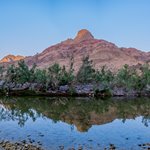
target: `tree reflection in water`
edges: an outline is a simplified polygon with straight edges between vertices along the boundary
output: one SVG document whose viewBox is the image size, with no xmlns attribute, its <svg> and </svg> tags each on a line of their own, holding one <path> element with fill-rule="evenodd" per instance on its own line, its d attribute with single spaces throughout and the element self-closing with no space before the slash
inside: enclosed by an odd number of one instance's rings
<svg viewBox="0 0 150 150">
<path fill-rule="evenodd" d="M 116 119 L 122 119 L 122 122 L 125 123 L 126 119 L 134 119 L 139 116 L 142 116 L 142 123 L 146 126 L 148 126 L 150 122 L 150 99 L 146 98 L 126 99 L 116 99 L 116 98 L 101 100 L 103 99 L 85 98 L 67 98 L 61 97 L 53 98 L 33 97 L 35 98 L 25 97 L 17 97 L 13 98 L 0 98 L 0 121 L 17 121 L 19 126 L 24 126 L 27 120 L 30 118 L 34 121 L 40 117 L 45 118 L 52 119 L 55 124 L 58 121 L 62 121 L 71 124 L 71 128 L 73 131 L 75 125 L 80 132 L 86 132 L 93 125 L 99 125 L 108 123 L 113 121 Z"/>
</svg>

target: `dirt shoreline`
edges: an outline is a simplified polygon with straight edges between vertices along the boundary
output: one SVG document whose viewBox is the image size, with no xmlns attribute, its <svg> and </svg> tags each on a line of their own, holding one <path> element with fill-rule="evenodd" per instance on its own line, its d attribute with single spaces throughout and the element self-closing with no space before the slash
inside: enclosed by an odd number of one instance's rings
<svg viewBox="0 0 150 150">
<path fill-rule="evenodd" d="M 6 141 L 2 140 L 1 142 L 0 140 L 0 150 L 44 150 L 42 147 L 36 144 L 28 143 L 25 141 L 20 142 L 16 142 Z"/>
</svg>

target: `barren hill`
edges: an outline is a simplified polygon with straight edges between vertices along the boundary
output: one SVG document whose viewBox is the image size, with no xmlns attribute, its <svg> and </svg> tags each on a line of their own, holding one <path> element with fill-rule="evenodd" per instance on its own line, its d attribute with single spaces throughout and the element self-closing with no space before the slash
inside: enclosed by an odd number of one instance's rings
<svg viewBox="0 0 150 150">
<path fill-rule="evenodd" d="M 26 63 L 29 65 L 36 63 L 38 67 L 42 68 L 46 68 L 51 65 L 55 63 L 59 63 L 60 65 L 64 65 L 68 68 L 70 61 L 71 57 L 74 57 L 74 66 L 75 70 L 79 70 L 78 69 L 82 63 L 82 58 L 88 55 L 89 55 L 90 60 L 93 60 L 93 64 L 95 68 L 99 68 L 101 66 L 105 65 L 114 70 L 116 70 L 123 66 L 125 64 L 129 64 L 130 66 L 140 64 L 142 64 L 150 61 L 150 52 L 143 52 L 134 48 L 120 48 L 118 47 L 114 44 L 104 40 L 99 39 L 95 39 L 93 35 L 88 31 L 88 30 L 84 29 L 79 31 L 74 39 L 67 39 L 67 40 L 57 44 L 49 47 L 42 52 L 36 55 L 28 57 L 25 58 Z"/>
</svg>

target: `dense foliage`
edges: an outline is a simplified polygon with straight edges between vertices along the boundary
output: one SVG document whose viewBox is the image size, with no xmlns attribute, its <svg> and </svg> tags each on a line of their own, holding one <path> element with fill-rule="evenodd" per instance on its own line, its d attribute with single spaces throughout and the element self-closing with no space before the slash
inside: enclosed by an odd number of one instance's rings
<svg viewBox="0 0 150 150">
<path fill-rule="evenodd" d="M 47 69 L 40 69 L 35 66 L 37 65 L 33 65 L 31 68 L 27 66 L 25 62 L 22 60 L 18 62 L 18 65 L 12 65 L 7 68 L 7 70 L 4 70 L 4 67 L 0 66 L 0 79 L 4 79 L 8 81 L 6 82 L 20 83 L 22 84 L 27 82 L 32 83 L 38 83 L 42 85 L 46 88 L 49 87 L 56 89 L 57 88 L 61 85 L 70 85 L 71 88 L 73 84 L 84 84 L 91 83 L 97 85 L 102 85 L 108 88 L 115 87 L 122 87 L 127 89 L 128 90 L 132 89 L 140 91 L 144 89 L 145 88 L 150 87 L 150 67 L 148 64 L 142 65 L 137 69 L 133 67 L 129 67 L 128 65 L 124 65 L 117 73 L 114 73 L 105 66 L 102 67 L 97 70 L 94 69 L 93 65 L 91 60 L 89 60 L 89 57 L 85 57 L 81 66 L 77 73 L 74 72 L 73 67 L 73 60 L 70 64 L 70 68 L 66 69 L 65 65 L 61 67 L 59 64 L 54 64 Z"/>
<path fill-rule="evenodd" d="M 93 81 L 94 73 L 95 75 L 95 70 L 93 69 L 92 62 L 93 61 L 89 60 L 89 57 L 84 57 L 86 58 L 83 58 L 82 62 L 83 60 L 83 62 L 78 72 L 76 77 L 78 82 L 83 83 L 88 83 Z"/>
</svg>

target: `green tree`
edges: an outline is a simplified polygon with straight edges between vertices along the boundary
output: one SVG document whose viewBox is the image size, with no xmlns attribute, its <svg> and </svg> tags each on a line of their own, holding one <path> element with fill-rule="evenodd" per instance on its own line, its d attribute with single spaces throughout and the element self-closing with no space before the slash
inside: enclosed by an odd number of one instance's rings
<svg viewBox="0 0 150 150">
<path fill-rule="evenodd" d="M 78 72 L 76 77 L 78 82 L 83 83 L 88 83 L 93 81 L 93 79 L 95 71 L 93 68 L 92 62 L 93 61 L 89 60 L 89 56 L 88 56 L 84 58 L 83 58 L 81 67 L 80 68 Z"/>
<path fill-rule="evenodd" d="M 117 85 L 128 88 L 129 89 L 141 89 L 142 87 L 140 79 L 140 77 L 137 72 L 136 69 L 132 68 L 128 68 L 130 67 L 128 65 L 124 65 L 124 67 L 118 71 L 116 78 Z"/>
<path fill-rule="evenodd" d="M 34 74 L 34 78 L 35 76 L 34 81 L 37 83 L 39 83 L 43 85 L 46 85 L 47 81 L 47 77 L 48 79 L 47 75 L 46 70 L 44 70 L 36 69 L 35 73 Z"/>
<path fill-rule="evenodd" d="M 67 73 L 65 66 L 63 66 L 63 68 L 61 70 L 59 78 L 59 85 L 64 85 L 71 84 L 71 82 L 72 82 L 74 78 L 73 71 L 71 70 L 70 69 Z"/>
<path fill-rule="evenodd" d="M 65 66 L 61 67 L 60 65 L 55 63 L 55 64 L 48 68 L 48 79 L 49 77 L 48 81 L 51 86 L 55 88 L 56 88 L 60 85 L 64 85 L 69 84 L 73 81 L 74 78 L 72 66 L 70 67 L 69 71 L 67 71 Z"/>
<path fill-rule="evenodd" d="M 51 86 L 55 88 L 58 87 L 59 83 L 60 74 L 61 72 L 61 68 L 59 64 L 56 63 L 54 64 L 50 67 L 48 69 L 48 79 L 49 77 L 48 81 Z"/>
<path fill-rule="evenodd" d="M 150 85 L 150 65 L 148 64 L 144 64 L 141 68 L 142 75 L 141 76 L 144 84 L 147 85 L 147 84 Z"/>
<path fill-rule="evenodd" d="M 4 78 L 3 77 L 4 70 L 4 66 L 0 66 L 0 79 Z"/>
<path fill-rule="evenodd" d="M 20 83 L 30 82 L 30 76 L 31 74 L 29 68 L 25 63 L 24 60 L 22 60 L 18 62 L 18 67 L 16 68 L 17 76 L 17 82 Z"/>
<path fill-rule="evenodd" d="M 100 83 L 107 86 L 111 83 L 112 83 L 114 79 L 114 75 L 110 70 L 105 67 L 107 66 L 102 66 L 101 69 L 96 71 L 95 74 L 95 79 L 96 83 Z"/>
<path fill-rule="evenodd" d="M 13 65 L 12 65 L 8 67 L 6 74 L 6 78 L 8 82 L 16 82 L 17 80 L 17 74 L 16 67 Z"/>
<path fill-rule="evenodd" d="M 24 60 L 22 60 L 18 62 L 18 66 L 11 65 L 7 70 L 7 77 L 8 81 L 12 82 L 21 83 L 30 82 L 34 82 L 35 77 L 34 76 L 36 66 L 34 64 L 30 70 L 29 67 L 25 64 Z"/>
</svg>

